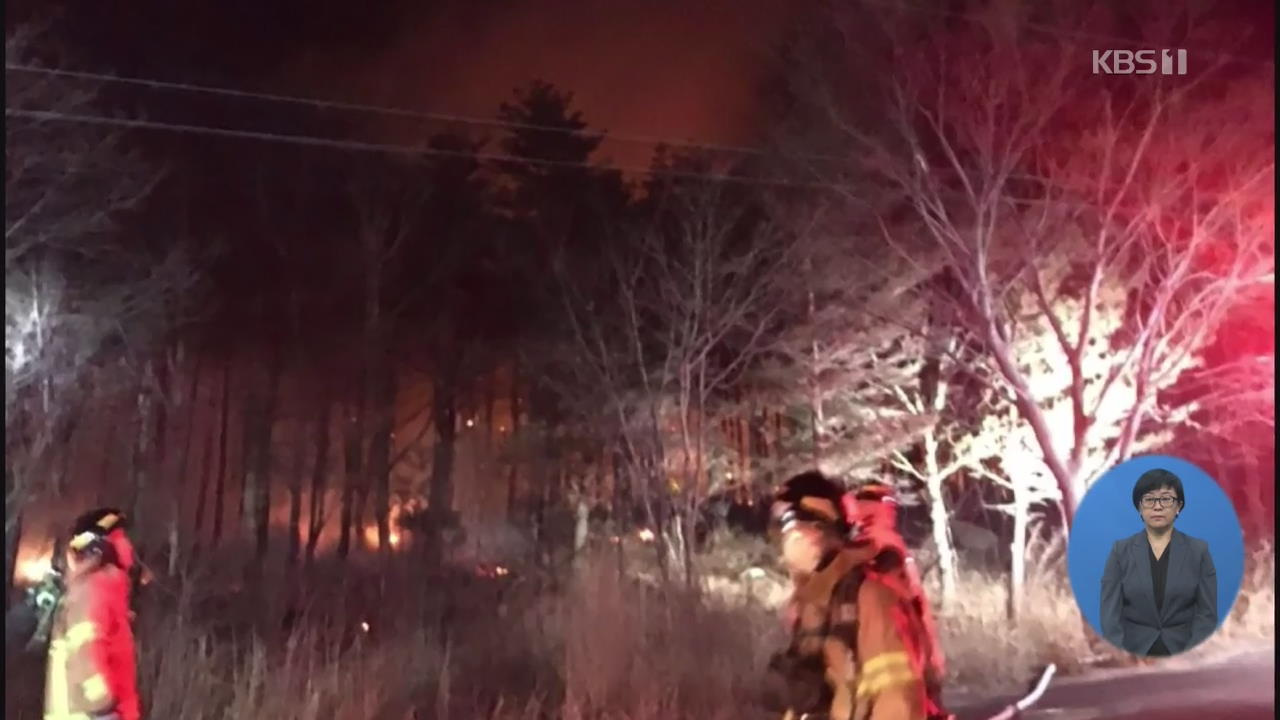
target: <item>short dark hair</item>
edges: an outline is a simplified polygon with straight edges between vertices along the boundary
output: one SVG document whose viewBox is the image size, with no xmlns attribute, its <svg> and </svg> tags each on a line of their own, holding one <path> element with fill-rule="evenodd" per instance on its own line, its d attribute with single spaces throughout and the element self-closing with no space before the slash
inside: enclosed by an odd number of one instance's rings
<svg viewBox="0 0 1280 720">
<path fill-rule="evenodd" d="M 1185 507 L 1185 495 L 1183 485 L 1179 477 L 1171 471 L 1160 468 L 1145 471 L 1139 478 L 1135 484 L 1132 495 L 1132 499 L 1135 509 L 1139 509 L 1143 496 L 1152 491 L 1163 488 L 1169 488 L 1175 492 L 1178 502 L 1179 508 Z"/>
</svg>

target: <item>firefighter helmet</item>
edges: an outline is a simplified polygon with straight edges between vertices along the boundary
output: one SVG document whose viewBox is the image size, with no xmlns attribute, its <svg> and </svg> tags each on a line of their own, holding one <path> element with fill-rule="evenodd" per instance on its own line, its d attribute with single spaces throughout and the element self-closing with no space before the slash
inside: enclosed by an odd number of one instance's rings
<svg viewBox="0 0 1280 720">
<path fill-rule="evenodd" d="M 870 480 L 860 484 L 844 496 L 842 508 L 849 526 L 858 534 L 866 533 L 873 528 L 896 529 L 898 502 L 895 490 L 892 485 L 878 480 Z"/>
<path fill-rule="evenodd" d="M 847 519 L 842 511 L 842 498 L 846 492 L 839 483 L 815 470 L 798 474 L 788 479 L 775 492 L 772 519 L 784 533 L 796 522 L 815 522 L 843 533 L 849 530 Z"/>
<path fill-rule="evenodd" d="M 851 492 L 855 499 L 861 500 L 897 503 L 896 491 L 893 485 L 878 479 L 870 479 L 857 484 Z"/>
<path fill-rule="evenodd" d="M 69 549 L 78 556 L 100 555 L 104 561 L 122 565 L 125 560 L 119 556 L 117 545 L 109 536 L 118 531 L 122 533 L 128 526 L 127 517 L 121 510 L 114 508 L 101 508 L 84 513 L 78 517 L 72 525 L 70 538 L 67 545 Z"/>
</svg>

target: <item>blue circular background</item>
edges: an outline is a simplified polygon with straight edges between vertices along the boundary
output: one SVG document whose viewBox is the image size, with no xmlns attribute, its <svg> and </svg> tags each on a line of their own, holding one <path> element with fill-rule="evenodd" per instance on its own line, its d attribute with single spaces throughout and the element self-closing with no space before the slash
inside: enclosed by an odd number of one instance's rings
<svg viewBox="0 0 1280 720">
<path fill-rule="evenodd" d="M 1148 455 L 1133 458 L 1106 472 L 1090 486 L 1078 508 L 1068 541 L 1068 572 L 1074 596 L 1083 615 L 1098 634 L 1102 635 L 1099 619 L 1101 581 L 1105 564 L 1114 542 L 1142 530 L 1144 525 L 1132 501 L 1133 486 L 1144 472 L 1158 468 L 1169 470 L 1181 479 L 1186 500 L 1185 508 L 1175 521 L 1175 529 L 1207 542 L 1217 575 L 1219 626 L 1226 617 L 1235 601 L 1242 582 L 1244 559 L 1243 535 L 1238 517 L 1228 496 L 1210 476 L 1194 464 L 1174 456 Z"/>
</svg>

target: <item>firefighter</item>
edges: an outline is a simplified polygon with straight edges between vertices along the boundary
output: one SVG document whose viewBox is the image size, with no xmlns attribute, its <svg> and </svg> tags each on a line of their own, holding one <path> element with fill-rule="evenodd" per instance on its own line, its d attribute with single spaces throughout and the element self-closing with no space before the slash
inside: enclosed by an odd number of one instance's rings
<svg viewBox="0 0 1280 720">
<path fill-rule="evenodd" d="M 898 526 L 898 504 L 892 486 L 874 480 L 863 484 L 844 496 L 844 513 L 852 528 L 851 536 L 854 546 L 870 545 L 876 556 L 867 574 L 893 589 L 902 602 L 896 612 L 903 616 L 896 622 L 909 645 L 915 671 L 923 676 L 926 687 L 926 710 L 929 718 L 949 718 L 941 703 L 942 681 L 945 675 L 945 662 L 931 608 L 914 559 L 908 551 Z"/>
<path fill-rule="evenodd" d="M 45 720 L 139 720 L 140 713 L 136 682 L 136 661 L 129 606 L 130 570 L 134 564 L 133 546 L 126 534 L 125 514 L 111 507 L 85 513 L 75 521 L 67 547 L 67 587 L 54 617 L 49 650 L 45 697 Z"/>
<path fill-rule="evenodd" d="M 948 717 L 937 701 L 937 677 L 941 663 L 920 588 L 910 575 L 905 547 L 891 519 L 882 488 L 867 488 L 849 498 L 839 484 L 814 471 L 792 477 L 777 491 L 771 511 L 780 540 L 783 559 L 791 574 L 793 590 L 788 612 L 792 633 L 791 645 L 770 664 L 775 673 L 789 676 L 787 718 L 800 718 L 808 714 L 839 720 L 933 720 Z"/>
</svg>

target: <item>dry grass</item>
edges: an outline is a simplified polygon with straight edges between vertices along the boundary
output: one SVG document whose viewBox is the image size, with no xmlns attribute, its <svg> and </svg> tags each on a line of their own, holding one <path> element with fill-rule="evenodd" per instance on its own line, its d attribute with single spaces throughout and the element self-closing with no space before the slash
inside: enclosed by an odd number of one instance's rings
<svg viewBox="0 0 1280 720">
<path fill-rule="evenodd" d="M 1240 592 L 1227 617 L 1217 632 L 1204 643 L 1181 657 L 1191 661 L 1199 661 L 1246 647 L 1275 646 L 1275 553 L 1272 545 L 1265 544 L 1251 550 L 1245 564 L 1245 571 Z"/>
<path fill-rule="evenodd" d="M 405 720 L 431 718 L 518 720 L 547 718 L 633 720 L 680 717 L 718 719 L 758 717 L 755 703 L 767 656 L 782 643 L 782 627 L 762 596 L 744 592 L 698 597 L 679 589 L 660 589 L 620 575 L 611 556 L 580 564 L 573 579 L 554 588 L 542 579 L 518 573 L 501 581 L 459 574 L 426 577 L 409 557 L 383 568 L 318 569 L 308 577 L 279 576 L 215 600 L 200 588 L 227 587 L 231 580 L 189 577 L 184 594 L 155 593 L 142 609 L 140 673 L 150 717 L 214 720 Z M 1017 626 L 1006 620 L 1005 589 L 1001 579 L 963 574 L 960 606 L 939 617 L 952 686 L 972 690 L 1020 682 L 1036 664 L 1053 660 L 1067 672 L 1079 669 L 1089 649 L 1085 628 L 1065 584 L 1030 586 Z M 1191 656 L 1251 639 L 1274 640 L 1274 556 L 1269 548 L 1252 561 L 1245 591 L 1220 634 Z M 38 672 L 10 663 L 6 668 L 6 718 L 38 718 Z M 764 559 L 759 547 L 722 547 L 705 559 L 704 572 L 724 582 Z M 289 608 L 301 611 L 290 630 L 280 626 Z"/>
<path fill-rule="evenodd" d="M 1027 584 L 1017 623 L 1009 620 L 1007 606 L 1008 588 L 1004 578 L 962 572 L 959 577 L 956 607 L 937 611 L 936 617 L 947 662 L 949 684 L 974 689 L 996 689 L 1021 684 L 1030 679 L 1036 667 L 1051 662 L 1067 673 L 1078 671 L 1089 652 L 1085 627 L 1066 582 Z"/>
<path fill-rule="evenodd" d="M 700 718 L 739 718 L 751 708 L 754 691 L 780 630 L 767 613 L 706 602 L 680 589 L 659 590 L 620 576 L 613 563 L 584 562 L 572 580 L 556 591 L 534 578 L 496 580 L 455 574 L 425 578 L 408 562 L 380 569 L 379 575 L 414 576 L 418 582 L 388 581 L 395 594 L 374 593 L 373 569 L 354 571 L 343 584 L 321 569 L 306 581 L 316 595 L 288 632 L 279 626 L 304 581 L 297 577 L 264 578 L 261 592 L 241 592 L 214 599 L 191 585 L 182 597 L 156 595 L 141 609 L 139 674 L 149 716 L 198 720 L 400 720 L 412 718 L 645 718 L 695 715 Z M 21 679 L 12 663 L 7 673 L 6 718 L 38 718 L 37 692 L 18 692 L 40 682 L 35 657 Z M 228 581 L 204 578 L 202 587 L 221 587 Z"/>
</svg>

